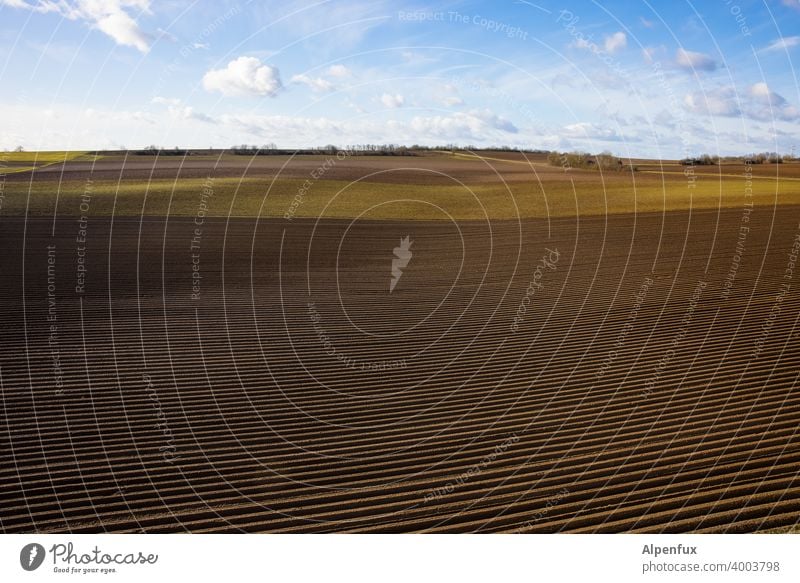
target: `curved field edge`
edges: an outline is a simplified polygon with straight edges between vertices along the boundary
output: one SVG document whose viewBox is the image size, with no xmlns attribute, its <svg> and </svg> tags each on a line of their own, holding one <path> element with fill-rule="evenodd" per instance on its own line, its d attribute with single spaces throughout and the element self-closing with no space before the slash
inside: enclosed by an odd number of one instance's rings
<svg viewBox="0 0 800 583">
<path fill-rule="evenodd" d="M 57 164 L 61 164 L 73 161 L 93 162 L 103 157 L 102 156 L 88 153 L 83 151 L 53 151 L 51 152 L 0 152 L 0 177 L 10 174 L 15 174 L 33 171 L 39 169 Z"/>
</svg>

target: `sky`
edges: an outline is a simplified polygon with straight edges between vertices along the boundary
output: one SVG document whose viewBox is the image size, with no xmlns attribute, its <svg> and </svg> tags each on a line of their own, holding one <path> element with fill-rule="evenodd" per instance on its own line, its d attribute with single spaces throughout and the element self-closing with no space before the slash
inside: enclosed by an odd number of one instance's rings
<svg viewBox="0 0 800 583">
<path fill-rule="evenodd" d="M 621 156 L 674 158 L 701 154 L 732 155 L 763 151 L 800 154 L 800 88 L 793 61 L 800 58 L 800 0 L 646 0 L 576 1 L 520 0 L 421 2 L 378 0 L 0 0 L 0 149 L 77 150 L 158 147 L 224 148 L 239 144 L 272 145 L 283 148 L 381 143 L 490 147 L 500 145 L 532 149 L 610 151 Z"/>
</svg>

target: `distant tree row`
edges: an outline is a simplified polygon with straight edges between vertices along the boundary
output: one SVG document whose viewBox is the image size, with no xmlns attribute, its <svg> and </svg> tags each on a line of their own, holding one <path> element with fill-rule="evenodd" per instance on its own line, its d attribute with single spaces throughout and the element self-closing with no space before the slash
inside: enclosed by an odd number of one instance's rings
<svg viewBox="0 0 800 583">
<path fill-rule="evenodd" d="M 340 152 L 345 152 L 349 155 L 379 155 L 408 156 L 415 155 L 409 147 L 391 144 L 379 145 L 366 144 L 343 148 L 333 145 L 303 149 L 280 149 L 273 142 L 262 146 L 242 144 L 231 147 L 229 151 L 236 155 L 246 155 L 250 156 L 265 155 L 310 154 L 323 154 L 334 155 Z"/>
<path fill-rule="evenodd" d="M 510 152 L 530 154 L 549 154 L 550 150 L 514 147 L 502 145 L 496 145 L 485 147 L 479 147 L 471 144 L 465 145 L 449 144 L 442 146 L 421 146 L 416 144 L 411 146 L 411 149 L 425 151 L 446 151 L 455 152 L 459 151 L 480 152 Z"/>
<path fill-rule="evenodd" d="M 763 152 L 750 154 L 743 156 L 730 156 L 722 158 L 706 154 L 696 157 L 688 157 L 680 160 L 680 164 L 693 166 L 712 165 L 718 165 L 722 162 L 729 163 L 762 164 L 766 163 L 781 164 L 786 160 L 790 160 L 791 158 L 783 156 L 776 152 Z"/>
<path fill-rule="evenodd" d="M 561 152 L 553 151 L 549 153 L 547 158 L 549 163 L 554 166 L 560 166 L 566 169 L 574 168 L 583 169 L 593 169 L 605 171 L 616 171 L 633 168 L 624 164 L 623 160 L 607 151 L 602 152 L 598 154 L 592 154 L 585 152 L 576 151 L 572 152 Z"/>
<path fill-rule="evenodd" d="M 718 165 L 721 159 L 717 156 L 712 156 L 708 154 L 703 154 L 696 157 L 688 157 L 680 160 L 681 165 L 693 166 L 697 166 Z"/>
<path fill-rule="evenodd" d="M 764 152 L 760 153 L 752 154 L 744 157 L 744 162 L 752 164 L 762 164 L 767 163 L 776 164 L 780 164 L 784 162 L 784 157 L 776 152 Z"/>
<path fill-rule="evenodd" d="M 450 144 L 439 146 L 425 146 L 417 144 L 406 146 L 394 144 L 357 144 L 345 147 L 340 147 L 331 144 L 321 147 L 302 149 L 280 149 L 273 143 L 260 146 L 244 144 L 232 146 L 229 150 L 232 154 L 253 156 L 260 155 L 317 154 L 335 155 L 341 152 L 345 152 L 350 156 L 367 155 L 376 156 L 416 156 L 417 152 L 432 151 L 445 151 L 449 152 L 464 151 L 497 151 L 539 154 L 546 154 L 548 150 L 527 149 L 505 146 L 498 146 L 482 148 L 471 145 L 464 145 Z"/>
<path fill-rule="evenodd" d="M 232 153 L 238 155 L 269 155 L 279 151 L 275 143 L 269 143 L 261 146 L 244 144 L 232 146 L 229 150 Z"/>
<path fill-rule="evenodd" d="M 189 154 L 189 150 L 183 149 L 179 149 L 177 146 L 172 149 L 166 149 L 154 145 L 150 145 L 141 150 L 136 150 L 133 152 L 137 155 L 164 156 L 185 156 Z"/>
</svg>

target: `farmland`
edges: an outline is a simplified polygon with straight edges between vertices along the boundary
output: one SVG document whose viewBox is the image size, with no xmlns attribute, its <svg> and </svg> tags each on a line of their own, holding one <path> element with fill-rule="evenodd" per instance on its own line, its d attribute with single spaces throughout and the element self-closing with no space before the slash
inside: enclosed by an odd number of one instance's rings
<svg viewBox="0 0 800 583">
<path fill-rule="evenodd" d="M 6 532 L 725 532 L 787 531 L 795 528 L 800 510 L 798 356 L 800 217 L 800 164 L 684 168 L 674 162 L 636 161 L 637 171 L 604 172 L 551 167 L 543 156 L 504 152 L 425 153 L 412 157 L 232 156 L 143 157 L 107 154 L 55 160 L 1 176 L 0 238 L 2 283 L 0 377 L 3 399 L 2 529 Z M 402 239 L 410 238 L 410 261 L 393 265 Z"/>
<path fill-rule="evenodd" d="M 79 215 L 80 200 L 88 187 L 93 193 L 93 209 L 96 215 L 193 217 L 199 193 L 207 182 L 213 182 L 214 200 L 208 216 L 283 218 L 295 199 L 301 199 L 292 216 L 299 218 L 351 218 L 369 206 L 371 218 L 388 220 L 441 218 L 434 205 L 446 210 L 455 219 L 470 220 L 563 217 L 695 209 L 738 208 L 745 202 L 745 189 L 750 188 L 754 205 L 768 206 L 797 203 L 797 187 L 800 182 L 800 164 L 754 166 L 732 165 L 686 169 L 675 163 L 661 165 L 645 164 L 636 172 L 594 172 L 550 166 L 541 155 L 457 153 L 403 157 L 269 156 L 257 157 L 224 155 L 179 157 L 103 156 L 96 160 L 81 156 L 66 164 L 50 164 L 38 171 L 6 176 L 6 212 L 13 215 L 52 216 L 57 206 L 59 216 Z M 412 198 L 422 200 L 426 209 L 410 202 L 388 206 L 384 202 Z"/>
<path fill-rule="evenodd" d="M 18 173 L 28 173 L 34 170 L 42 170 L 49 166 L 57 164 L 61 165 L 68 162 L 87 161 L 95 160 L 99 157 L 84 152 L 70 151 L 35 152 L 0 152 L 0 176 Z"/>
</svg>

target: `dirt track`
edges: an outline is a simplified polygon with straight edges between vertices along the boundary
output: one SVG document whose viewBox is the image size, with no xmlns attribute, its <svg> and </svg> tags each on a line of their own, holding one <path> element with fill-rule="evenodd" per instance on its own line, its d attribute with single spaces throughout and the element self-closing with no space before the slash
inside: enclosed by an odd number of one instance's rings
<svg viewBox="0 0 800 583">
<path fill-rule="evenodd" d="M 796 525 L 800 511 L 798 354 L 799 270 L 783 278 L 800 220 L 800 207 L 756 208 L 730 295 L 723 288 L 736 252 L 742 210 L 515 222 L 467 223 L 207 220 L 202 226 L 194 281 L 191 219 L 88 220 L 85 288 L 76 294 L 78 220 L 3 219 L 0 235 L 2 285 L 0 373 L 3 399 L 0 479 L 1 529 L 6 532 L 57 531 L 236 531 L 325 532 L 331 531 L 736 532 Z M 389 294 L 393 249 L 405 235 L 412 238 L 412 258 Z M 52 302 L 48 303 L 48 244 L 53 249 Z M 52 350 L 57 349 L 64 385 L 57 387 Z M 522 301 L 528 308 L 513 327 Z"/>
</svg>

